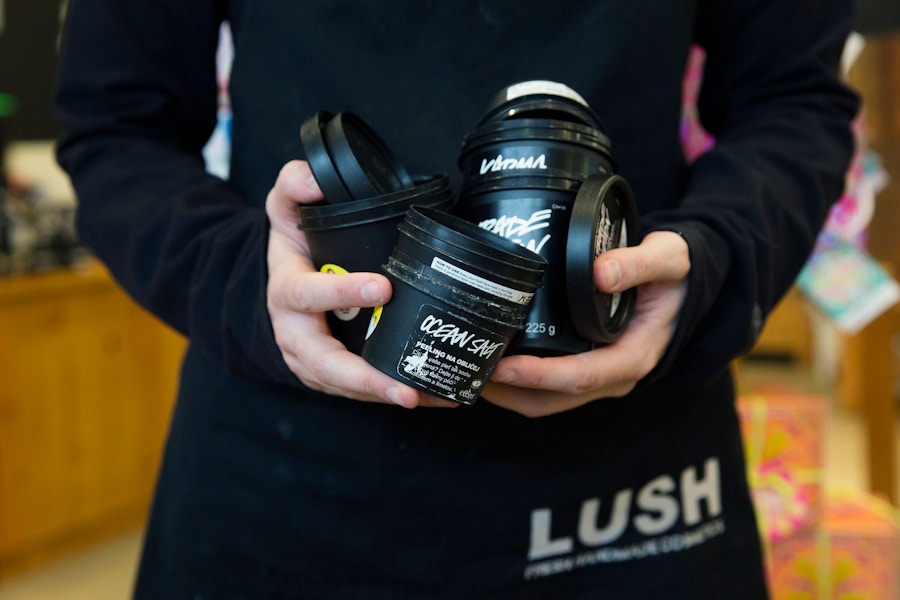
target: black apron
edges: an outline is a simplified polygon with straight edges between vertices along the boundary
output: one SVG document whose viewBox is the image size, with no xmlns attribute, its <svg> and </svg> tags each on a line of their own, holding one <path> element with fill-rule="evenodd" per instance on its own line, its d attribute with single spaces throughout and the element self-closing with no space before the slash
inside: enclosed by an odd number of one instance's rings
<svg viewBox="0 0 900 600">
<path fill-rule="evenodd" d="M 530 420 L 482 401 L 471 407 L 411 410 L 318 395 L 228 377 L 194 352 L 187 355 L 183 388 L 175 413 L 137 588 L 137 597 L 243 598 L 290 597 L 438 598 L 511 597 L 588 598 L 765 598 L 758 538 L 744 472 L 742 448 L 729 378 L 723 377 L 710 389 L 655 389 L 620 399 L 600 400 L 572 412 Z"/>
</svg>

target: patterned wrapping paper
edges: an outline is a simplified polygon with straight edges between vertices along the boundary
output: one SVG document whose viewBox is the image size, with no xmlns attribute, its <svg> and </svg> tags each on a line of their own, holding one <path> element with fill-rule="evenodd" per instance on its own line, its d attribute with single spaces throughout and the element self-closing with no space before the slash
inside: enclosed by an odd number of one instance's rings
<svg viewBox="0 0 900 600">
<path fill-rule="evenodd" d="M 825 231 L 819 237 L 816 249 L 806 264 L 797 281 L 798 286 L 832 322 L 845 332 L 852 335 L 858 332 L 900 300 L 900 286 L 882 266 L 867 252 L 855 244 L 832 235 Z"/>
<path fill-rule="evenodd" d="M 897 510 L 889 504 L 865 493 L 847 491 L 828 495 L 821 522 L 817 528 L 771 544 L 768 549 L 768 576 L 773 600 L 897 600 L 900 596 L 900 521 Z"/>
<path fill-rule="evenodd" d="M 765 543 L 777 542 L 815 526 L 821 514 L 823 501 L 823 465 L 829 406 L 826 399 L 820 396 L 795 393 L 767 393 L 763 395 L 743 395 L 739 397 L 737 405 L 741 423 L 749 481 L 762 537 Z"/>
</svg>

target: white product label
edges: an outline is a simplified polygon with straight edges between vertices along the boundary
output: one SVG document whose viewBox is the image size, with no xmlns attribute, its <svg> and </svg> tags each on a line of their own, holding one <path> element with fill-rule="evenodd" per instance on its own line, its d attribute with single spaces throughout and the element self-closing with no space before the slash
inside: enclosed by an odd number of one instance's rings
<svg viewBox="0 0 900 600">
<path fill-rule="evenodd" d="M 545 94 L 554 95 L 567 98 L 577 102 L 586 107 L 589 105 L 582 96 L 567 86 L 557 82 L 542 80 L 534 80 L 513 85 L 508 88 L 507 95 L 507 101 L 523 96 L 538 94 Z"/>
<path fill-rule="evenodd" d="M 489 280 L 458 267 L 435 256 L 431 264 L 431 268 L 460 282 L 510 302 L 525 305 L 530 302 L 534 294 L 517 290 Z"/>
</svg>

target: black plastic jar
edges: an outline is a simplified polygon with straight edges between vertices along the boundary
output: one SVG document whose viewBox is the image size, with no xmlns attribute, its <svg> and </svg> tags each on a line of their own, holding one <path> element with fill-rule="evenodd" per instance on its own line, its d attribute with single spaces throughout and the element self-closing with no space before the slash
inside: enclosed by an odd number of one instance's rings
<svg viewBox="0 0 900 600">
<path fill-rule="evenodd" d="M 458 162 L 463 181 L 454 214 L 542 255 L 548 262 L 542 288 L 538 290 L 529 308 L 522 331 L 513 338 L 508 352 L 548 356 L 578 353 L 616 340 L 628 325 L 636 291 L 605 295 L 593 286 L 593 261 L 606 250 L 636 243 L 637 216 L 633 195 L 626 181 L 616 173 L 616 163 L 601 121 L 579 94 L 557 82 L 533 81 L 510 85 L 495 96 L 477 127 L 465 136 Z"/>
<path fill-rule="evenodd" d="M 311 169 L 325 196 L 324 203 L 298 206 L 299 226 L 306 236 L 312 261 L 321 272 L 337 275 L 352 272 L 380 272 L 398 239 L 398 226 L 403 220 L 410 206 L 418 205 L 449 209 L 454 198 L 448 174 L 442 173 L 425 176 L 411 176 L 377 133 L 361 118 L 351 112 L 341 112 L 335 115 L 322 110 L 302 124 L 301 137 Z M 362 350 L 373 309 L 349 307 L 328 311 L 326 318 L 333 335 L 358 355 Z"/>
<path fill-rule="evenodd" d="M 383 269 L 394 288 L 391 301 L 374 312 L 362 355 L 370 364 L 396 379 L 432 395 L 465 404 L 474 403 L 514 335 L 520 330 L 526 310 L 540 284 L 547 263 L 541 256 L 445 212 L 425 207 L 411 207 L 399 228 L 400 234 L 396 247 Z"/>
</svg>

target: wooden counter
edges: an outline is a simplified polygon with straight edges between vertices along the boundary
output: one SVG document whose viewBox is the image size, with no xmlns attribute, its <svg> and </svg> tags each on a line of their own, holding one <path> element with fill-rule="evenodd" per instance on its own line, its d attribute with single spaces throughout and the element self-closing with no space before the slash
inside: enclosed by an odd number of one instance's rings
<svg viewBox="0 0 900 600">
<path fill-rule="evenodd" d="M 93 262 L 81 269 L 0 279 L 0 576 L 22 569 L 60 553 L 141 524 L 148 508 L 176 386 L 176 376 L 185 341 L 132 302 L 117 286 L 102 267 Z"/>
</svg>

